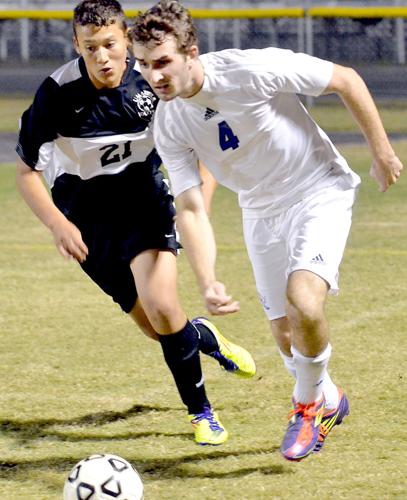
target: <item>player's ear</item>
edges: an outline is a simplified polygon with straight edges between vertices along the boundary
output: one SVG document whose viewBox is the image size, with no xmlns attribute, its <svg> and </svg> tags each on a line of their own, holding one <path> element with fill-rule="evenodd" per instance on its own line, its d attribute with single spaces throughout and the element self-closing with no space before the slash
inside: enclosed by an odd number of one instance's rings
<svg viewBox="0 0 407 500">
<path fill-rule="evenodd" d="M 198 58 L 199 54 L 199 49 L 197 45 L 191 45 L 191 46 L 188 50 L 188 56 L 192 59 L 194 59 Z"/>
</svg>

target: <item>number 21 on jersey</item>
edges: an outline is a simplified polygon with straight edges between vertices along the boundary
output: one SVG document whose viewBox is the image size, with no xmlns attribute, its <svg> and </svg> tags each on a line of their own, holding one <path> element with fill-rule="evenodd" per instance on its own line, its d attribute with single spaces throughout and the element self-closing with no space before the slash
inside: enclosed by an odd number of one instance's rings
<svg viewBox="0 0 407 500">
<path fill-rule="evenodd" d="M 220 146 L 223 152 L 231 147 L 234 151 L 239 145 L 239 138 L 235 135 L 233 131 L 227 123 L 226 121 L 223 121 L 219 123 L 218 122 L 219 142 Z"/>
</svg>

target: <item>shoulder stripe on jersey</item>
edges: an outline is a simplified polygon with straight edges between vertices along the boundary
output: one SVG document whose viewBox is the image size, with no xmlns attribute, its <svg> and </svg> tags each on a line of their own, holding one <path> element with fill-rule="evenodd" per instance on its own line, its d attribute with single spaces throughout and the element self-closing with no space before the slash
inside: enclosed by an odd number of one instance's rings
<svg viewBox="0 0 407 500">
<path fill-rule="evenodd" d="M 59 85 L 61 86 L 63 85 L 79 79 L 82 76 L 80 71 L 79 64 L 79 57 L 65 64 L 59 68 L 50 75 L 53 80 Z"/>
</svg>

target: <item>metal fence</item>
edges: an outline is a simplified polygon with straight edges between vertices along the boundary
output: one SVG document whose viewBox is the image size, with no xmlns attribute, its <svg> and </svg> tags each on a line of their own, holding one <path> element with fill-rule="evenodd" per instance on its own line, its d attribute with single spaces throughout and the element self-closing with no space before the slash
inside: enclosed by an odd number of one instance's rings
<svg viewBox="0 0 407 500">
<path fill-rule="evenodd" d="M 381 86 L 391 97 L 391 90 L 397 95 L 407 95 L 406 73 L 407 13 L 407 1 L 391 0 L 386 2 L 386 7 L 379 6 L 376 0 L 331 2 L 327 5 L 313 0 L 301 2 L 291 0 L 262 2 L 258 0 L 242 3 L 237 1 L 221 2 L 191 0 L 184 3 L 191 9 L 198 28 L 202 53 L 230 47 L 255 48 L 274 46 L 305 52 L 343 64 L 366 67 L 373 79 L 379 70 L 389 78 L 394 74 L 394 83 L 382 82 Z M 78 2 L 69 0 L 63 4 L 54 4 L 46 0 L 21 0 L 18 5 L 15 1 L 0 0 L 0 73 L 13 65 L 46 65 L 62 63 L 74 56 L 71 39 L 71 23 L 72 7 Z M 139 10 L 148 7 L 151 3 L 137 4 L 138 8 L 134 10 L 134 1 L 121 0 L 130 20 Z"/>
<path fill-rule="evenodd" d="M 316 2 L 310 0 L 297 7 L 277 7 L 275 3 L 265 7 L 249 7 L 239 3 L 240 8 L 221 8 L 218 2 L 216 9 L 194 9 L 203 51 L 218 50 L 232 46 L 240 48 L 276 46 L 303 51 L 340 62 L 406 63 L 406 36 L 407 2 L 398 2 L 398 6 L 376 7 L 369 5 L 340 6 L 315 6 Z M 65 60 L 73 55 L 70 22 L 72 9 L 67 9 L 67 4 L 75 5 L 76 1 L 55 5 L 45 0 L 20 0 L 20 6 L 25 5 L 26 9 L 7 7 L 0 2 L 0 61 L 15 60 Z M 203 2 L 196 0 L 185 3 L 197 5 Z M 133 15 L 138 11 L 133 8 L 125 10 Z M 128 1 L 122 1 L 125 8 Z M 293 2 L 286 0 L 284 4 Z"/>
</svg>

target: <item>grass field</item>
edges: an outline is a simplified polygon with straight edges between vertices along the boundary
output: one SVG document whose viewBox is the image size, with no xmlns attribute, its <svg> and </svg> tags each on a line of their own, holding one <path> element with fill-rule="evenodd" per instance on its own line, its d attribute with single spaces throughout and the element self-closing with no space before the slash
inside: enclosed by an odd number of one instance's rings
<svg viewBox="0 0 407 500">
<path fill-rule="evenodd" d="M 241 235 L 239 212 L 234 195 L 220 187 L 215 196 L 213 219 L 219 247 L 218 274 L 241 304 L 241 313 L 215 321 L 226 333 L 251 350 L 259 369 L 254 380 L 241 381 L 220 371 L 213 359 L 203 359 L 208 394 L 230 433 L 230 440 L 219 448 L 200 448 L 193 443 L 191 431 L 158 345 L 144 337 L 124 314 L 72 262 L 66 263 L 55 251 L 50 234 L 35 219 L 15 192 L 13 165 L 2 165 L 0 169 L 0 338 L 1 342 L 0 383 L 0 498 L 7 500 L 60 500 L 66 474 L 76 462 L 91 453 L 110 452 L 123 456 L 134 464 L 142 476 L 145 487 L 145 499 L 259 500 L 300 498 L 381 499 L 407 499 L 407 435 L 405 422 L 406 362 L 407 202 L 407 184 L 404 178 L 386 194 L 380 194 L 368 176 L 369 156 L 364 145 L 340 148 L 355 170 L 364 178 L 354 215 L 354 224 L 341 271 L 341 294 L 327 303 L 334 351 L 330 367 L 333 378 L 348 392 L 352 414 L 328 439 L 324 451 L 296 465 L 282 460 L 278 450 L 285 428 L 292 384 L 275 349 L 257 297 Z M 179 260 L 179 286 L 184 307 L 190 316 L 204 313 L 195 283 L 183 255 Z M 394 144 L 401 158 L 407 159 L 407 143 Z"/>
</svg>

